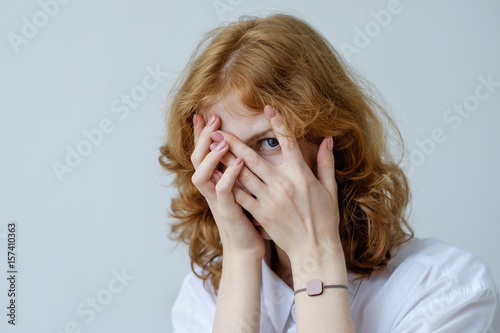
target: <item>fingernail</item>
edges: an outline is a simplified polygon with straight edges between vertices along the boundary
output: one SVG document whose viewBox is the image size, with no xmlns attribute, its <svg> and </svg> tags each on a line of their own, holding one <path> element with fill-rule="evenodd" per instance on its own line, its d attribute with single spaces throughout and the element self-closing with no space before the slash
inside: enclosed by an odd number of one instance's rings
<svg viewBox="0 0 500 333">
<path fill-rule="evenodd" d="M 213 132 L 211 135 L 211 137 L 214 141 L 219 142 L 223 141 L 224 140 L 224 136 L 221 133 L 217 132 Z"/>
<path fill-rule="evenodd" d="M 214 183 L 217 183 L 221 178 L 221 176 L 216 172 L 213 173 L 211 178 Z"/>
<path fill-rule="evenodd" d="M 223 141 L 219 143 L 216 148 L 217 151 L 221 151 L 226 145 L 226 143 L 227 142 Z"/>
<path fill-rule="evenodd" d="M 330 151 L 334 150 L 333 149 L 333 139 L 332 137 L 328 137 L 327 139 L 326 146 L 327 144 L 327 149 Z"/>
<path fill-rule="evenodd" d="M 208 123 L 207 126 L 210 126 L 214 124 L 216 119 L 216 116 L 214 115 L 213 114 L 210 118 Z"/>
<path fill-rule="evenodd" d="M 216 143 L 212 143 L 209 147 L 211 151 L 215 150 L 217 148 L 218 144 Z"/>
<path fill-rule="evenodd" d="M 239 166 L 243 161 L 244 160 L 240 157 L 238 157 L 233 163 L 234 166 Z"/>
<path fill-rule="evenodd" d="M 268 105 L 266 105 L 264 109 L 264 112 L 269 119 L 271 119 L 275 117 L 276 116 L 276 112 L 272 106 Z"/>
</svg>

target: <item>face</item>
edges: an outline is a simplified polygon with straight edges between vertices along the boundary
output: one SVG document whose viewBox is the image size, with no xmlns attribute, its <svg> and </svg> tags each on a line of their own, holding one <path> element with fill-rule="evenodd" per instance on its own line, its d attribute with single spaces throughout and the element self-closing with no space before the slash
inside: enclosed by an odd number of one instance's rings
<svg viewBox="0 0 500 333">
<path fill-rule="evenodd" d="M 264 159 L 273 165 L 280 165 L 283 161 L 281 149 L 278 141 L 264 112 L 259 112 L 249 109 L 232 96 L 228 97 L 209 108 L 203 109 L 201 113 L 206 120 L 213 114 L 217 115 L 221 121 L 220 130 L 233 134 L 237 137 L 249 147 L 254 150 Z M 318 146 L 305 142 L 299 144 L 304 160 L 316 176 L 316 159 Z M 255 226 L 263 238 L 270 239 L 266 231 L 259 225 Z"/>
</svg>

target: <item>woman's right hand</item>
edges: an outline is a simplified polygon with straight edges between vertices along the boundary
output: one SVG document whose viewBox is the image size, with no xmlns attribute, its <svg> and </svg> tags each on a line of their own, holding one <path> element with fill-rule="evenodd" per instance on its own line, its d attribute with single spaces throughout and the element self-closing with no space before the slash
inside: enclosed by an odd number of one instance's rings
<svg viewBox="0 0 500 333">
<path fill-rule="evenodd" d="M 192 182 L 206 199 L 217 225 L 223 246 L 225 255 L 250 257 L 260 262 L 264 256 L 265 250 L 263 239 L 243 211 L 240 205 L 235 202 L 233 192 L 236 180 L 238 176 L 244 167 L 244 161 L 240 158 L 236 159 L 222 172 L 216 169 L 222 159 L 228 152 L 228 143 L 224 141 L 220 142 L 215 149 L 211 150 L 210 145 L 214 143 L 210 135 L 220 127 L 220 118 L 213 114 L 206 125 L 202 116 L 195 114 L 193 120 L 195 147 L 191 157 L 195 172 L 192 177 Z"/>
</svg>

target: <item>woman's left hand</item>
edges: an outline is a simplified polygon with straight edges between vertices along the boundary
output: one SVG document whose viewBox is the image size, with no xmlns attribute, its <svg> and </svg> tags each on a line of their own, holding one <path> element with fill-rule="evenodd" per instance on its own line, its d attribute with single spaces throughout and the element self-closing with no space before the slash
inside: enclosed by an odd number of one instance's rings
<svg viewBox="0 0 500 333">
<path fill-rule="evenodd" d="M 281 146 L 283 160 L 280 165 L 272 165 L 233 135 L 222 131 L 218 131 L 229 144 L 229 150 L 237 157 L 242 157 L 248 170 L 243 170 L 238 180 L 246 191 L 238 187 L 233 188 L 236 202 L 252 214 L 279 247 L 285 251 L 292 262 L 315 255 L 326 247 L 330 249 L 342 249 L 339 234 L 339 213 L 337 191 L 337 185 L 335 179 L 335 163 L 332 151 L 333 147 L 333 141 L 331 137 L 325 138 L 318 149 L 317 158 L 317 178 L 306 163 L 300 149 L 298 142 L 285 127 L 280 114 L 272 106 L 266 106 L 264 111 Z"/>
</svg>

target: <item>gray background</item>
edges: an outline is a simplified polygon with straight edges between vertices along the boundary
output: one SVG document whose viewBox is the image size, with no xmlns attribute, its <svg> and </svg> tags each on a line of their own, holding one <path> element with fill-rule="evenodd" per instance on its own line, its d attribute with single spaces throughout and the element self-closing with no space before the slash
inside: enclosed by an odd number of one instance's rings
<svg viewBox="0 0 500 333">
<path fill-rule="evenodd" d="M 473 252 L 487 262 L 500 285 L 498 206 L 499 200 L 500 85 L 480 89 L 482 100 L 473 99 L 480 77 L 500 82 L 499 58 L 500 4 L 499 0 L 459 1 L 400 0 L 388 24 L 377 25 L 374 14 L 395 5 L 398 1 L 251 1 L 247 0 L 195 1 L 73 1 L 43 10 L 52 0 L 27 0 L 20 2 L 3 1 L 0 14 L 1 86 L 0 148 L 1 156 L 0 191 L 0 276 L 6 276 L 6 235 L 8 221 L 18 222 L 18 314 L 16 328 L 6 324 L 7 285 L 5 277 L 0 280 L 1 332 L 70 332 L 75 325 L 83 332 L 171 332 L 170 311 L 182 279 L 190 270 L 185 246 L 176 247 L 168 238 L 169 222 L 166 212 L 173 191 L 168 185 L 169 180 L 157 163 L 158 150 L 164 134 L 163 113 L 167 92 L 205 31 L 225 21 L 232 21 L 244 14 L 261 15 L 279 11 L 296 15 L 318 28 L 385 97 L 402 132 L 408 149 L 406 163 L 413 194 L 411 221 L 418 237 L 437 237 Z M 64 164 L 68 149 L 77 149 L 78 145 L 88 154 L 70 171 L 58 178 L 53 168 L 54 162 Z M 112 130 L 90 147 L 85 145 L 83 131 L 91 131 L 104 121 Z M 156 87 L 142 88 L 144 78 L 157 68 L 162 72 Z M 473 110 L 461 116 L 448 109 L 464 102 Z M 97 297 L 104 305 L 91 316 L 87 303 Z M 127 108 L 120 98 L 135 93 L 137 103 Z M 369 41 L 360 39 L 358 30 L 369 30 Z M 124 272 L 129 278 L 121 283 L 113 276 Z M 36 31 L 23 27 L 36 22 L 39 26 Z M 357 48 L 355 53 L 346 52 L 348 44 Z M 431 145 L 432 132 L 439 133 Z"/>
</svg>

